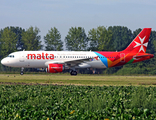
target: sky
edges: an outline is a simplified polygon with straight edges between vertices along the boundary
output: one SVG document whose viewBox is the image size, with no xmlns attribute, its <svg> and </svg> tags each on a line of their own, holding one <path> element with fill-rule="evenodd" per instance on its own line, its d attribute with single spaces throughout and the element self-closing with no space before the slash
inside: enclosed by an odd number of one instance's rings
<svg viewBox="0 0 156 120">
<path fill-rule="evenodd" d="M 68 32 L 71 27 L 83 27 L 88 35 L 88 31 L 93 28 L 97 28 L 99 26 L 103 26 L 107 27 L 112 26 L 123 26 L 127 27 L 133 31 L 139 28 L 149 27 L 156 31 L 156 0 L 0 0 L 0 30 L 8 26 L 23 27 L 21 28 L 28 29 L 30 26 L 37 27 L 40 29 L 41 40 L 43 41 L 45 36 L 51 28 L 56 27 L 61 34 L 61 40 L 63 41 Z"/>
</svg>

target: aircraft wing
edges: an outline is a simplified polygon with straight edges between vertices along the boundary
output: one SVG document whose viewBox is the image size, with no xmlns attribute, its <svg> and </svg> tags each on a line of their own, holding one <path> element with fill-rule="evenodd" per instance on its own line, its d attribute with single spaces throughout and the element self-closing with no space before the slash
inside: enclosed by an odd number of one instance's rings
<svg viewBox="0 0 156 120">
<path fill-rule="evenodd" d="M 67 66 L 75 66 L 79 64 L 87 62 L 91 59 L 93 58 L 82 58 L 84 59 L 74 60 L 70 60 L 64 61 Z"/>
<path fill-rule="evenodd" d="M 87 62 L 91 59 L 94 59 L 92 58 L 84 58 L 76 60 L 72 60 L 58 61 L 49 61 L 44 64 L 47 66 L 50 64 L 64 64 L 68 66 L 75 66 L 79 64 Z"/>
</svg>

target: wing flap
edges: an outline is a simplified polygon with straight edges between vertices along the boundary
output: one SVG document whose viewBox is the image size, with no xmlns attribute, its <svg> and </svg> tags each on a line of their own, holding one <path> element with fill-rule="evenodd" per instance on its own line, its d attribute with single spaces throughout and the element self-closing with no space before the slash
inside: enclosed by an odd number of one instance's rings
<svg viewBox="0 0 156 120">
<path fill-rule="evenodd" d="M 64 61 L 67 66 L 73 66 L 83 63 L 90 61 L 88 60 L 92 58 L 83 58 L 85 59 L 72 60 L 70 60 Z"/>
<path fill-rule="evenodd" d="M 44 64 L 47 66 L 50 64 L 66 64 L 68 66 L 73 66 L 83 63 L 90 61 L 88 60 L 92 58 L 84 58 L 82 59 L 72 60 L 74 59 L 70 60 L 58 61 L 49 61 Z"/>
</svg>

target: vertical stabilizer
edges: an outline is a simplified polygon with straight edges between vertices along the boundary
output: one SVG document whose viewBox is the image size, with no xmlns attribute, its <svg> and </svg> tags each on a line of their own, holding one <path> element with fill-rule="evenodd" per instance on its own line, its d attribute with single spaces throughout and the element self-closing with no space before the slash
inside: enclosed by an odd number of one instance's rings
<svg viewBox="0 0 156 120">
<path fill-rule="evenodd" d="M 151 28 L 144 28 L 136 37 L 131 43 L 123 52 L 127 52 L 140 53 L 145 53 L 146 51 L 149 40 L 150 35 L 151 31 Z"/>
</svg>

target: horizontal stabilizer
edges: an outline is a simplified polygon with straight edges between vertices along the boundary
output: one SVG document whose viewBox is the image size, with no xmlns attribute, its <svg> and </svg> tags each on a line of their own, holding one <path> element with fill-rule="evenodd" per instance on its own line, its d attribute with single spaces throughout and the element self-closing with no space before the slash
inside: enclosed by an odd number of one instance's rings
<svg viewBox="0 0 156 120">
<path fill-rule="evenodd" d="M 149 55 L 151 54 L 147 55 L 137 55 L 132 58 L 137 58 L 135 59 L 139 58 L 148 57 L 148 56 L 152 58 L 153 57 L 155 56 L 153 55 Z"/>
</svg>

